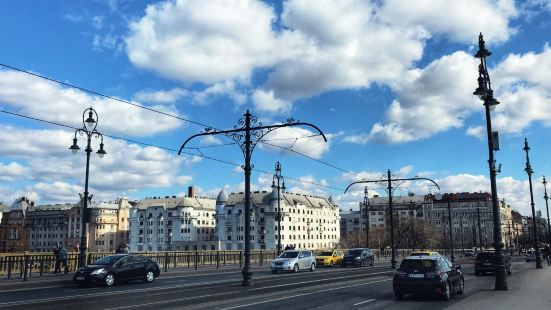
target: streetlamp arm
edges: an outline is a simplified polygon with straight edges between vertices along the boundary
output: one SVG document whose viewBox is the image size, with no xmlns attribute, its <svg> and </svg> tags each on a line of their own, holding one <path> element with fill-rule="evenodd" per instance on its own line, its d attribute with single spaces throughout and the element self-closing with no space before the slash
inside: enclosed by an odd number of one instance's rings
<svg viewBox="0 0 551 310">
<path fill-rule="evenodd" d="M 438 184 L 433 180 L 428 178 L 420 177 L 416 177 L 414 178 L 400 178 L 390 179 L 391 182 L 398 181 L 402 181 L 421 180 L 426 180 L 432 182 L 440 191 L 440 188 Z M 382 179 L 380 180 L 363 180 L 354 182 L 348 185 L 344 192 L 346 195 L 346 193 L 350 187 L 356 184 L 369 183 L 373 183 L 388 182 L 388 179 Z"/>
</svg>

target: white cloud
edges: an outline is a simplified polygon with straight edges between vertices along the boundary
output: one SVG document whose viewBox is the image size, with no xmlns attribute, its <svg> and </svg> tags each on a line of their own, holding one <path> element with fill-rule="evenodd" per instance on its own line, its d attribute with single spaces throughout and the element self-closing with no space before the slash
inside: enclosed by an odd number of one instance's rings
<svg viewBox="0 0 551 310">
<path fill-rule="evenodd" d="M 12 162 L 6 165 L 2 163 L 0 163 L 0 180 L 11 181 L 14 179 L 18 178 L 22 178 L 29 177 L 28 175 L 29 169 L 26 167 L 16 162 Z"/>
<path fill-rule="evenodd" d="M 387 0 L 383 6 L 380 15 L 383 20 L 394 25 L 399 25 L 405 29 L 414 26 L 421 26 L 428 32 L 435 34 L 443 34 L 449 36 L 452 40 L 465 43 L 472 42 L 477 33 L 483 30 L 485 39 L 489 42 L 497 43 L 506 41 L 516 32 L 509 24 L 512 18 L 516 17 L 518 13 L 513 0 L 466 0 L 460 1 L 436 0 L 418 0 L 414 1 L 402 0 Z"/>
<path fill-rule="evenodd" d="M 130 24 L 130 34 L 126 39 L 128 56 L 133 64 L 139 67 L 154 71 L 163 76 L 186 82 L 195 82 L 214 83 L 226 80 L 237 79 L 248 80 L 253 68 L 272 64 L 276 48 L 274 35 L 271 26 L 275 16 L 271 7 L 259 1 L 203 1 L 177 0 L 148 5 L 145 16 Z"/>
<path fill-rule="evenodd" d="M 48 81 L 22 73 L 8 70 L 0 70 L 0 103 L 10 105 L 23 114 L 76 127 L 82 128 L 82 115 L 85 108 L 93 107 L 99 115 L 98 130 L 102 133 L 113 133 L 137 136 L 147 136 L 174 130 L 182 126 L 182 121 L 108 99 L 96 96 L 91 96 L 81 91 L 70 88 L 65 88 L 56 83 Z M 175 115 L 181 116 L 174 108 L 162 106 L 148 106 L 148 107 Z"/>
<path fill-rule="evenodd" d="M 477 138 L 482 139 L 486 136 L 486 128 L 485 128 L 482 126 L 478 126 L 474 127 L 470 126 L 469 127 L 466 132 L 467 135 L 472 136 Z"/>
<path fill-rule="evenodd" d="M 364 144 L 373 140 L 378 140 L 393 143 L 398 143 L 427 138 L 437 133 L 453 128 L 461 127 L 465 118 L 475 111 L 482 110 L 477 99 L 471 95 L 476 86 L 476 81 L 473 77 L 477 71 L 477 63 L 475 58 L 463 52 L 459 51 L 435 60 L 423 69 L 409 69 L 402 78 L 392 83 L 392 88 L 395 92 L 397 97 L 392 103 L 385 113 L 386 122 L 374 124 L 370 132 L 348 136 L 343 140 L 347 142 Z"/>
<path fill-rule="evenodd" d="M 278 112 L 282 113 L 286 113 L 290 111 L 291 107 L 291 102 L 284 100 L 274 98 L 274 90 L 265 91 L 261 89 L 257 89 L 252 96 L 252 100 L 257 110 L 263 112 L 278 113 Z"/>
<path fill-rule="evenodd" d="M 276 151 L 285 154 L 295 154 L 283 148 L 290 149 L 296 152 L 315 158 L 321 158 L 330 149 L 330 142 L 324 142 L 323 137 L 317 136 L 318 132 L 311 129 L 307 129 L 299 127 L 283 127 L 275 130 L 265 136 L 262 140 L 264 142 L 259 144 L 261 147 L 271 151 Z"/>
<path fill-rule="evenodd" d="M 182 164 L 191 165 L 201 160 L 200 158 L 175 155 L 154 147 L 143 147 L 118 140 L 106 138 L 104 142 L 107 155 L 101 159 L 94 154 L 90 161 L 90 191 L 99 194 L 94 197 L 105 197 L 109 198 L 107 194 L 115 195 L 121 192 L 131 192 L 144 188 L 167 187 L 191 181 L 191 176 L 183 176 L 178 174 Z M 72 186 L 81 186 L 84 180 L 86 156 L 82 151 L 73 156 L 68 148 L 72 141 L 72 133 L 63 131 L 45 130 L 30 130 L 1 126 L 0 144 L 4 147 L 0 148 L 0 155 L 11 157 L 27 163 L 24 169 L 29 178 L 39 183 L 48 184 L 54 184 L 60 180 Z M 42 191 L 46 189 L 45 185 L 41 187 L 32 187 L 32 192 L 43 198 L 53 196 Z M 93 141 L 92 147 L 95 152 L 98 147 L 98 141 Z"/>
<path fill-rule="evenodd" d="M 141 91 L 135 94 L 134 97 L 137 101 L 143 102 L 166 103 L 173 103 L 180 99 L 189 93 L 185 90 L 177 87 L 166 91 L 151 91 L 153 92 L 145 91 Z"/>
<path fill-rule="evenodd" d="M 176 183 L 180 185 L 185 185 L 189 184 L 193 181 L 193 177 L 192 176 L 182 175 L 184 176 L 180 176 L 176 177 Z"/>
</svg>

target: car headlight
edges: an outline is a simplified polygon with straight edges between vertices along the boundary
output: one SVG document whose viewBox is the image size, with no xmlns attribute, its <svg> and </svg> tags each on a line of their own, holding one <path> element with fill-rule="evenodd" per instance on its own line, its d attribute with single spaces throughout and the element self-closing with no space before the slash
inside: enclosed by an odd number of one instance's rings
<svg viewBox="0 0 551 310">
<path fill-rule="evenodd" d="M 97 275 L 105 273 L 107 271 L 103 268 L 96 270 L 91 273 L 91 275 Z"/>
<path fill-rule="evenodd" d="M 362 258 L 358 257 L 355 257 L 355 260 L 360 260 Z"/>
<path fill-rule="evenodd" d="M 289 261 L 285 261 L 284 264 L 284 265 L 288 265 L 291 263 Z"/>
</svg>

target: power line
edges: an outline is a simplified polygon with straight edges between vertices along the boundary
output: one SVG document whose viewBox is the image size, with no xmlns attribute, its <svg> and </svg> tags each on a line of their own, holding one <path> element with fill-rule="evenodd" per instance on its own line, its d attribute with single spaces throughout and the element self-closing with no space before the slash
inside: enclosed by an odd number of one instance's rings
<svg viewBox="0 0 551 310">
<path fill-rule="evenodd" d="M 53 125 L 71 129 L 75 130 L 79 128 L 68 125 L 41 119 L 21 114 L 0 109 L 0 112 L 11 115 L 36 121 Z M 124 141 L 141 145 L 146 146 L 153 147 L 176 153 L 178 153 L 179 150 L 138 141 L 120 137 L 112 135 L 104 134 L 104 136 L 110 138 Z M 187 155 L 200 157 L 233 166 L 241 167 L 241 164 L 234 163 L 203 154 L 195 154 L 183 151 L 182 153 Z M 304 183 L 341 191 L 344 191 L 344 189 L 334 187 L 300 179 L 287 176 L 284 176 L 285 178 L 303 183 Z M 253 168 L 252 170 L 262 173 L 269 174 L 273 174 L 273 173 L 258 169 Z"/>
<path fill-rule="evenodd" d="M 1 63 L 0 66 L 26 74 L 56 83 L 92 94 L 130 105 L 137 108 L 141 108 L 146 110 L 152 112 L 177 119 L 194 124 L 207 128 L 212 128 L 216 130 L 220 130 L 218 128 L 184 118 L 168 113 L 157 110 L 108 95 L 103 94 L 99 92 L 64 82 L 19 68 Z M 343 172 L 363 178 L 362 176 L 353 172 L 343 169 L 332 164 L 328 163 L 291 149 L 268 143 L 265 141 L 288 140 L 284 138 L 278 139 L 262 140 L 258 142 L 275 147 L 280 148 L 312 160 Z M 314 134 L 303 137 L 293 138 L 287 138 L 289 139 L 295 139 L 295 143 L 299 139 L 319 136 L 319 134 Z M 236 143 L 218 145 L 221 146 L 231 145 Z M 199 148 L 192 148 L 197 150 L 200 152 Z M 208 147 L 216 147 L 214 146 L 205 146 Z"/>
<path fill-rule="evenodd" d="M 14 70 L 23 73 L 46 80 L 53 82 L 85 92 L 106 98 L 123 103 L 139 108 L 144 109 L 156 113 L 171 117 L 190 123 L 205 127 L 206 128 L 212 128 L 214 127 L 175 115 L 157 110 L 144 106 L 140 105 L 118 98 L 100 93 L 96 91 L 91 90 L 64 82 L 21 69 L 15 67 L 0 63 L 0 66 Z"/>
</svg>

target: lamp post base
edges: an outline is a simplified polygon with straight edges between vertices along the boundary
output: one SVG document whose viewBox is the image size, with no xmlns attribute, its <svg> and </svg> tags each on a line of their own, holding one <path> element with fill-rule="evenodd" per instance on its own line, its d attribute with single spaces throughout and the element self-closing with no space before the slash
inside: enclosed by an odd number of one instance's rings
<svg viewBox="0 0 551 310">
<path fill-rule="evenodd" d="M 506 280 L 506 273 L 505 266 L 503 265 L 496 265 L 496 275 L 495 286 L 495 290 L 508 290 L 508 284 Z"/>
<path fill-rule="evenodd" d="M 245 267 L 242 271 L 243 278 L 242 285 L 243 286 L 252 286 L 252 273 L 249 268 Z"/>
</svg>

